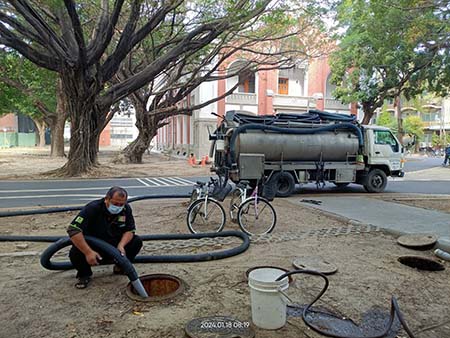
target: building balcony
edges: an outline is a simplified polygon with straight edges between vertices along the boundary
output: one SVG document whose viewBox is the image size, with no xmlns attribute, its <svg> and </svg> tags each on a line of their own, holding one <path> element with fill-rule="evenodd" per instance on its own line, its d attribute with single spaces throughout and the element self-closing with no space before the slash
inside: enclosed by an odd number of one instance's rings
<svg viewBox="0 0 450 338">
<path fill-rule="evenodd" d="M 225 98 L 225 102 L 228 104 L 250 105 L 256 105 L 258 104 L 257 99 L 257 94 L 253 93 L 233 93 Z"/>
<path fill-rule="evenodd" d="M 309 109 L 316 107 L 316 100 L 310 97 L 285 95 L 274 94 L 273 99 L 273 105 L 274 109 L 300 110 L 306 111 Z"/>
<path fill-rule="evenodd" d="M 324 98 L 324 110 L 327 111 L 327 110 L 334 111 L 350 111 L 350 105 L 341 103 L 339 100 L 331 98 Z"/>
</svg>

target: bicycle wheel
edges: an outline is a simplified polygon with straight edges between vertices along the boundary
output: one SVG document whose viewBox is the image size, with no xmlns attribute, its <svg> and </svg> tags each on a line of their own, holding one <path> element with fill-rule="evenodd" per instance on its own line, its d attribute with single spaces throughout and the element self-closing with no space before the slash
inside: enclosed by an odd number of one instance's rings
<svg viewBox="0 0 450 338">
<path fill-rule="evenodd" d="M 225 212 L 222 206 L 216 201 L 212 199 L 200 199 L 191 204 L 188 210 L 187 223 L 189 230 L 193 233 L 220 232 L 223 228 L 225 224 L 226 218 Z"/>
<path fill-rule="evenodd" d="M 258 197 L 258 200 L 254 197 L 243 202 L 238 211 L 238 223 L 243 232 L 247 233 L 249 235 L 269 234 L 274 228 L 276 224 L 276 212 L 270 203 L 263 198 Z"/>
</svg>

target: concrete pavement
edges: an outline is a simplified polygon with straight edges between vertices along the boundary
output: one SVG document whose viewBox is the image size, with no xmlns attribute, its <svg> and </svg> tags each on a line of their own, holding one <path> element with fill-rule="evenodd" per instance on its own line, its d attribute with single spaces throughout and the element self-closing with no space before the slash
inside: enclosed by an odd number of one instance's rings
<svg viewBox="0 0 450 338">
<path fill-rule="evenodd" d="M 437 211 L 429 210 L 376 199 L 368 198 L 361 196 L 341 196 L 319 196 L 299 198 L 300 197 L 290 198 L 292 203 L 315 208 L 351 220 L 366 224 L 370 224 L 385 229 L 389 232 L 397 235 L 415 233 L 429 233 L 434 234 L 441 238 L 450 238 L 450 214 Z M 309 200 L 320 201 L 321 203 L 317 204 L 301 202 L 302 199 Z"/>
</svg>

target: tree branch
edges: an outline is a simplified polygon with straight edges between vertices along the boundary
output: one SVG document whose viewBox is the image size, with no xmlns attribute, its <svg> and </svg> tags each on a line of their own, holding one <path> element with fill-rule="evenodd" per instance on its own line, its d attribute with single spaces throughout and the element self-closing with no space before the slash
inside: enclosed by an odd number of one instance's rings
<svg viewBox="0 0 450 338">
<path fill-rule="evenodd" d="M 93 37 L 87 48 L 88 51 L 87 56 L 88 61 L 87 62 L 89 66 L 95 63 L 100 59 L 110 42 L 114 33 L 114 28 L 117 24 L 124 1 L 125 0 L 116 0 L 113 11 L 110 17 L 108 17 L 108 0 L 104 0 L 102 4 L 103 13 L 99 20 L 97 28 L 94 32 Z"/>
</svg>

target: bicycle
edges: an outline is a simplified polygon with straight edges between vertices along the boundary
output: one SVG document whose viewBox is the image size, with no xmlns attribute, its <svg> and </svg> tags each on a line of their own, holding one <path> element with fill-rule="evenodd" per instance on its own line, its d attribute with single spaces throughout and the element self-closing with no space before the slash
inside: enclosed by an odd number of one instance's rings
<svg viewBox="0 0 450 338">
<path fill-rule="evenodd" d="M 196 182 L 193 190 L 188 208 L 187 219 L 187 223 L 189 230 L 193 233 L 218 232 L 222 231 L 226 221 L 226 214 L 221 204 L 214 198 L 210 196 L 210 192 L 212 195 L 219 185 L 218 180 L 211 178 L 208 183 L 200 182 Z"/>
<path fill-rule="evenodd" d="M 230 212 L 231 220 L 238 223 L 242 231 L 250 235 L 260 235 L 272 232 L 276 224 L 277 217 L 274 208 L 267 199 L 259 195 L 259 183 L 258 181 L 249 198 L 247 196 L 247 192 L 251 187 L 248 181 L 240 181 L 237 185 L 235 190 L 232 195 L 230 203 Z"/>
</svg>

